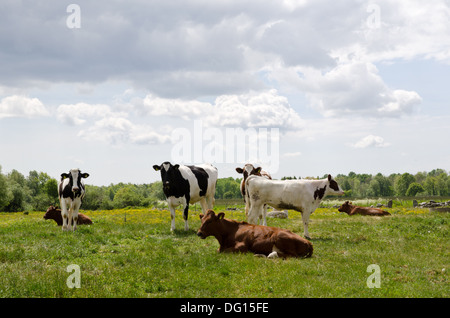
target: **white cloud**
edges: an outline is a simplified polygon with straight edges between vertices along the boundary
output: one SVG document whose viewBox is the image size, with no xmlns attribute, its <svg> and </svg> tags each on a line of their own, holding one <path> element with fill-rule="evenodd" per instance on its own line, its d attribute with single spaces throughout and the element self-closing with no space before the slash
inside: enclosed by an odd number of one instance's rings
<svg viewBox="0 0 450 318">
<path fill-rule="evenodd" d="M 263 92 L 255 92 L 238 95 L 222 95 L 217 97 L 213 103 L 201 102 L 194 100 L 168 99 L 155 97 L 149 94 L 143 99 L 134 98 L 131 102 L 137 111 L 143 114 L 154 116 L 165 116 L 178 117 L 186 120 L 201 119 L 208 126 L 231 127 L 240 127 L 269 128 L 276 127 L 282 130 L 297 130 L 302 128 L 303 121 L 295 110 L 290 106 L 287 98 L 279 95 L 275 89 Z"/>
<path fill-rule="evenodd" d="M 390 146 L 390 143 L 385 142 L 383 138 L 379 136 L 372 135 L 368 135 L 352 145 L 352 147 L 357 148 L 364 148 L 373 147 L 382 148 Z"/>
<path fill-rule="evenodd" d="M 85 123 L 88 119 L 96 119 L 114 115 L 109 106 L 105 104 L 98 104 L 78 103 L 76 104 L 63 104 L 58 107 L 57 112 L 57 118 L 60 122 L 71 125 L 81 125 Z M 118 116 L 127 116 L 123 113 L 118 114 Z"/>
<path fill-rule="evenodd" d="M 422 100 L 418 93 L 413 91 L 399 90 L 393 90 L 387 86 L 379 75 L 376 66 L 371 63 L 353 61 L 348 63 L 342 64 L 326 73 L 314 70 L 308 70 L 304 73 L 304 77 L 301 82 L 312 107 L 316 109 L 323 115 L 327 117 L 331 117 L 347 115 L 360 115 L 378 117 L 400 116 L 406 114 L 411 114 L 416 106 L 420 104 Z"/>
<path fill-rule="evenodd" d="M 50 114 L 47 109 L 39 99 L 35 98 L 31 98 L 23 96 L 17 95 L 13 95 L 3 98 L 0 102 L 0 118 L 13 117 L 21 117 L 32 118 L 36 117 L 49 116 Z"/>
<path fill-rule="evenodd" d="M 112 144 L 117 145 L 129 143 L 140 144 L 149 144 L 170 142 L 170 136 L 160 134 L 145 126 L 133 124 L 130 120 L 119 117 L 108 117 L 100 120 L 96 121 L 94 125 L 87 129 L 81 130 L 78 135 L 80 137 L 86 140 L 95 140 Z"/>
</svg>

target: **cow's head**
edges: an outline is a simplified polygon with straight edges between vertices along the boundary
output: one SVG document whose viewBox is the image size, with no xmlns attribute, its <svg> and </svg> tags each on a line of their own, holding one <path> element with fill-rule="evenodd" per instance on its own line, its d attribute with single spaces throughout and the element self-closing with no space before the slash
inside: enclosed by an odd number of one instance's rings
<svg viewBox="0 0 450 318">
<path fill-rule="evenodd" d="M 348 214 L 351 212 L 352 207 L 351 202 L 347 201 L 346 202 L 342 204 L 340 208 L 338 208 L 339 213 L 340 212 L 344 212 Z"/>
<path fill-rule="evenodd" d="M 47 210 L 43 218 L 47 220 L 47 219 L 51 219 L 55 220 L 58 218 L 58 214 L 60 218 L 61 216 L 61 211 L 59 210 L 57 210 L 57 208 L 53 206 L 50 206 Z"/>
<path fill-rule="evenodd" d="M 203 239 L 204 239 L 209 236 L 213 235 L 214 236 L 218 234 L 218 228 L 220 225 L 220 220 L 222 220 L 223 219 L 225 214 L 222 212 L 216 215 L 214 211 L 212 210 L 208 210 L 206 214 L 207 215 L 200 214 L 199 216 L 202 222 L 201 226 L 198 231 L 196 235 Z"/>
<path fill-rule="evenodd" d="M 262 168 L 260 167 L 255 168 L 252 164 L 245 164 L 243 168 L 237 167 L 236 170 L 238 173 L 243 174 L 244 178 L 245 181 L 249 175 L 256 175 L 261 176 L 261 172 Z"/>
<path fill-rule="evenodd" d="M 90 174 L 86 173 L 82 173 L 79 169 L 72 169 L 67 173 L 62 173 L 61 176 L 61 181 L 68 178 L 69 180 L 69 185 L 74 193 L 79 193 L 83 187 L 83 185 L 81 181 L 82 178 L 88 178 Z"/>
<path fill-rule="evenodd" d="M 331 191 L 329 194 L 334 195 L 344 195 L 344 191 L 339 187 L 338 183 L 334 180 L 330 174 L 328 174 L 328 177 L 329 187 Z"/>
<path fill-rule="evenodd" d="M 165 193 L 171 189 L 173 183 L 176 182 L 176 175 L 178 175 L 180 166 L 177 164 L 173 165 L 169 162 L 165 162 L 160 165 L 153 165 L 154 170 L 156 171 L 160 171 L 163 185 L 163 189 Z"/>
</svg>

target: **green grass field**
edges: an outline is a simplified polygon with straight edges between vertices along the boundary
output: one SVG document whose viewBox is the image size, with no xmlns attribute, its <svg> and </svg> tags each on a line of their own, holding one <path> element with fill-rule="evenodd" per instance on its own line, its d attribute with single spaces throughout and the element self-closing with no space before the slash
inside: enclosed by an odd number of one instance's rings
<svg viewBox="0 0 450 318">
<path fill-rule="evenodd" d="M 448 278 L 449 264 L 449 213 L 430 212 L 426 209 L 395 207 L 391 210 L 392 216 L 383 218 L 358 216 L 350 217 L 334 208 L 318 208 L 312 216 L 309 229 L 314 247 L 313 257 L 306 259 L 268 259 L 255 257 L 251 254 L 218 254 L 218 242 L 212 236 L 203 241 L 195 235 L 200 224 L 198 208 L 190 213 L 190 231 L 185 232 L 181 212 L 177 212 L 177 231 L 170 233 L 170 215 L 167 210 L 129 209 L 106 211 L 84 211 L 95 223 L 90 226 L 80 226 L 75 233 L 65 232 L 53 221 L 42 219 L 44 212 L 16 213 L 0 213 L 0 297 L 226 297 L 262 297 L 436 297 L 450 297 Z M 288 219 L 268 219 L 268 225 L 286 228 L 303 236 L 301 214 L 291 210 Z M 380 267 L 380 288 L 368 288 L 367 281 L 372 272 L 367 272 L 367 267 L 374 263 Z M 69 288 L 66 281 L 75 282 L 72 271 L 66 271 L 70 264 L 78 265 L 80 270 L 80 288 Z M 244 220 L 244 212 L 239 211 L 225 211 L 227 218 Z M 225 206 L 216 206 L 216 212 L 225 210 Z"/>
</svg>

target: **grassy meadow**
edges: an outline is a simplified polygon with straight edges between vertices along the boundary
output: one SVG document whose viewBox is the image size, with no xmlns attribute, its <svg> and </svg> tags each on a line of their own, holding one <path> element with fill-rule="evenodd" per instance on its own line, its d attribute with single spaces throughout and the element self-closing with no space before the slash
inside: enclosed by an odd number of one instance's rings
<svg viewBox="0 0 450 318">
<path fill-rule="evenodd" d="M 195 235 L 200 225 L 199 207 L 191 207 L 189 219 L 191 229 L 185 233 L 181 211 L 177 211 L 177 229 L 173 234 L 170 230 L 170 214 L 167 210 L 149 209 L 125 209 L 105 211 L 80 211 L 91 217 L 94 223 L 90 226 L 79 226 L 76 232 L 65 232 L 52 220 L 42 219 L 44 212 L 14 213 L 0 213 L 0 297 L 216 297 L 227 298 L 254 297 L 258 298 L 321 297 L 450 297 L 448 274 L 450 262 L 449 251 L 449 228 L 450 214 L 394 205 L 390 217 L 349 216 L 332 207 L 319 208 L 312 214 L 309 228 L 315 250 L 311 259 L 268 259 L 255 257 L 251 254 L 218 254 L 218 242 L 212 237 L 202 240 Z M 303 229 L 300 212 L 289 211 L 289 219 L 268 219 L 268 225 L 286 228 L 303 236 Z M 234 206 L 238 210 L 228 211 L 227 205 L 216 204 L 215 212 L 225 211 L 227 218 L 245 220 L 243 205 Z M 372 272 L 366 271 L 371 263 L 380 267 L 380 288 L 368 288 L 367 281 Z M 80 272 L 80 288 L 69 288 L 66 282 L 74 272 L 66 269 L 71 264 L 79 265 Z"/>
</svg>

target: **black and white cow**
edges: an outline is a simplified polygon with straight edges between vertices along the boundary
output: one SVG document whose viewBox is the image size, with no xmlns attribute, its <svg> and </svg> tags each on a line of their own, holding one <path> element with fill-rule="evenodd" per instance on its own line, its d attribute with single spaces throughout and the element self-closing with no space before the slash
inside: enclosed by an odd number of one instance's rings
<svg viewBox="0 0 450 318">
<path fill-rule="evenodd" d="M 339 186 L 337 182 L 329 175 L 326 179 L 314 180 L 301 179 L 299 180 L 270 180 L 255 176 L 249 176 L 246 181 L 246 191 L 247 201 L 249 205 L 248 222 L 255 224 L 258 218 L 263 212 L 263 206 L 266 204 L 279 209 L 289 209 L 298 211 L 302 213 L 302 219 L 304 226 L 304 236 L 309 239 L 308 225 L 310 216 L 317 208 L 320 204 L 321 200 L 327 195 L 343 195 L 344 191 Z"/>
<path fill-rule="evenodd" d="M 78 214 L 82 201 L 85 195 L 85 186 L 82 178 L 90 177 L 88 173 L 83 173 L 78 169 L 72 169 L 67 173 L 62 173 L 61 178 L 58 184 L 58 192 L 63 220 L 62 230 L 71 230 L 75 231 L 77 226 Z"/>
<path fill-rule="evenodd" d="M 187 166 L 177 164 L 173 165 L 169 162 L 165 162 L 160 165 L 153 165 L 154 171 L 160 171 L 163 185 L 163 190 L 166 197 L 171 215 L 171 230 L 175 230 L 175 208 L 182 204 L 184 209 L 183 217 L 185 221 L 185 230 L 189 230 L 188 221 L 188 213 L 189 205 L 200 201 L 204 215 L 208 210 L 213 208 L 216 184 L 218 177 L 218 169 L 209 164 L 191 165 Z"/>
<path fill-rule="evenodd" d="M 262 176 L 268 179 L 272 179 L 271 175 L 260 167 L 255 168 L 252 164 L 245 164 L 243 168 L 239 167 L 235 169 L 239 174 L 243 174 L 243 178 L 240 185 L 240 190 L 246 204 L 245 205 L 245 212 L 246 216 L 248 216 L 248 212 L 249 206 L 246 199 L 245 182 L 250 175 Z M 260 215 L 260 224 L 263 225 L 267 225 L 266 219 L 267 209 L 267 205 L 265 205 L 263 211 L 262 215 Z"/>
</svg>

